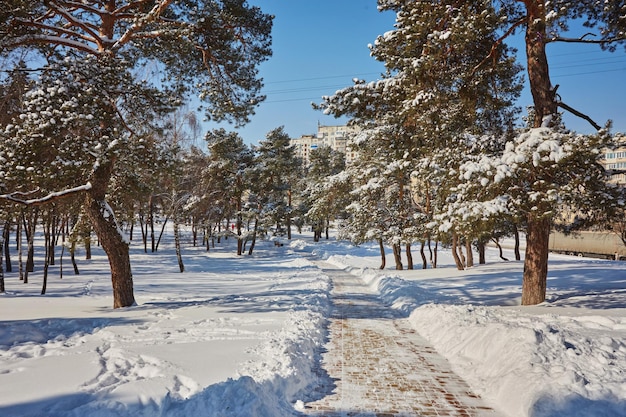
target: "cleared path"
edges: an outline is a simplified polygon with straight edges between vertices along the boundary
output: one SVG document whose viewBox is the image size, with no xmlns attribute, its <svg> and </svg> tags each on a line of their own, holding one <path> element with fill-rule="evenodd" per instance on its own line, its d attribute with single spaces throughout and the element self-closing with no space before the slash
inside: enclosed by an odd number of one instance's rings
<svg viewBox="0 0 626 417">
<path fill-rule="evenodd" d="M 472 393 L 468 385 L 452 371 L 447 360 L 438 354 L 411 326 L 407 319 L 401 317 L 389 307 L 384 306 L 377 294 L 371 291 L 360 279 L 325 262 L 316 262 L 333 281 L 333 315 L 330 325 L 329 339 L 319 371 L 327 382 L 314 397 L 322 399 L 306 404 L 305 413 L 312 416 L 338 417 L 343 416 L 499 416 L 496 412 L 485 405 L 479 397 Z"/>
</svg>

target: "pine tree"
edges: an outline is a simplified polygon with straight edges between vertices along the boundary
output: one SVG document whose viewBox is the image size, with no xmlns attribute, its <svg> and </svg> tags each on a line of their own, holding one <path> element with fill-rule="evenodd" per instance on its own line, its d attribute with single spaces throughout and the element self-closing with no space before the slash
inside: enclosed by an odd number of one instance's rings
<svg viewBox="0 0 626 417">
<path fill-rule="evenodd" d="M 345 168 L 345 154 L 325 145 L 311 151 L 310 158 L 310 163 L 306 170 L 306 174 L 304 179 L 305 185 L 301 197 L 306 208 L 306 218 L 313 228 L 315 241 L 319 241 L 324 230 L 328 231 L 331 221 L 337 218 L 349 202 L 346 200 L 349 190 L 342 186 L 341 177 L 337 177 Z"/>
<path fill-rule="evenodd" d="M 244 209 L 244 195 L 249 186 L 248 176 L 254 157 L 252 150 L 244 143 L 242 138 L 236 132 L 228 132 L 223 128 L 209 131 L 205 137 L 209 153 L 208 158 L 208 166 L 205 172 L 215 191 L 215 200 L 220 201 L 226 206 L 222 209 L 224 213 L 234 214 L 236 220 L 235 225 L 238 242 L 237 247 L 237 255 L 243 255 L 243 243 L 247 236 L 243 229 Z"/>
<path fill-rule="evenodd" d="M 38 141 L 45 129 L 61 127 L 71 133 L 59 132 L 60 137 L 74 136 L 80 148 L 84 136 L 76 133 L 68 123 L 73 120 L 87 126 L 88 134 L 83 153 L 95 153 L 96 163 L 91 161 L 86 209 L 110 262 L 115 308 L 135 304 L 128 246 L 121 233 L 106 197 L 111 179 L 115 171 L 117 155 L 129 137 L 136 135 L 134 121 L 150 122 L 153 115 L 166 111 L 190 92 L 198 93 L 210 118 L 245 123 L 253 109 L 264 97 L 259 94 L 261 83 L 257 76 L 257 65 L 270 55 L 271 16 L 263 14 L 257 7 L 251 7 L 243 0 L 173 2 L 169 0 L 131 1 L 35 1 L 7 0 L 0 3 L 0 55 L 11 57 L 26 49 L 41 55 L 36 64 L 43 65 L 43 76 L 51 79 L 39 90 L 33 90 L 33 100 L 40 90 L 46 93 L 50 87 L 56 95 L 48 94 L 48 103 L 58 102 L 60 96 L 68 96 L 60 107 L 46 106 L 36 113 L 42 123 L 17 130 L 23 137 Z M 153 84 L 135 78 L 133 74 L 149 72 L 150 68 L 157 68 L 163 77 Z M 66 81 L 56 85 L 54 77 L 60 80 L 64 75 L 55 71 L 64 65 L 68 66 L 69 87 L 77 89 L 70 94 L 61 90 L 66 88 Z"/>
<path fill-rule="evenodd" d="M 302 162 L 296 155 L 288 135 L 282 126 L 267 133 L 265 140 L 261 141 L 256 151 L 255 172 L 251 174 L 258 190 L 258 202 L 262 208 L 261 215 L 261 223 L 266 231 L 273 226 L 277 227 L 275 233 L 279 235 L 286 233 L 288 238 L 291 239 L 291 225 L 293 197 L 298 180 L 301 176 Z"/>
<path fill-rule="evenodd" d="M 469 146 L 467 137 L 475 133 L 496 135 L 510 127 L 515 113 L 512 105 L 520 90 L 519 69 L 506 46 L 496 43 L 496 33 L 501 27 L 499 18 L 488 1 L 459 3 L 454 1 L 434 2 L 390 2 L 379 2 L 380 8 L 397 11 L 396 29 L 379 37 L 371 48 L 373 57 L 385 63 L 387 71 L 383 80 L 368 83 L 355 79 L 355 85 L 326 98 L 321 108 L 334 115 L 349 115 L 362 129 L 360 159 L 371 159 L 372 169 L 367 172 L 364 182 L 375 174 L 377 184 L 384 185 L 387 217 L 385 239 L 393 246 L 398 267 L 400 243 L 409 244 L 415 239 L 425 241 L 436 229 L 430 231 L 422 224 L 433 218 L 435 211 L 443 209 L 447 199 L 451 198 L 450 189 L 454 182 L 452 177 L 441 180 L 471 152 L 483 152 L 487 146 Z M 486 64 L 482 60 L 493 51 L 493 60 Z M 458 233 L 454 228 L 444 232 Z"/>
<path fill-rule="evenodd" d="M 509 1 L 503 3 L 502 10 L 507 18 L 509 29 L 505 32 L 505 36 L 514 32 L 517 27 L 523 28 L 525 35 L 526 63 L 534 111 L 533 129 L 547 128 L 551 131 L 539 130 L 531 134 L 524 133 L 517 141 L 519 145 L 526 143 L 529 137 L 542 136 L 541 142 L 547 141 L 547 147 L 555 142 L 569 151 L 570 146 L 576 147 L 585 141 L 569 134 L 560 132 L 558 108 L 562 108 L 588 120 L 600 131 L 600 126 L 583 114 L 564 103 L 557 93 L 558 85 L 554 85 L 550 77 L 546 46 L 553 42 L 595 43 L 606 49 L 615 50 L 616 45 L 626 40 L 626 6 L 623 2 L 571 1 L 561 0 L 550 2 L 529 0 L 521 2 Z M 545 186 L 551 183 L 556 186 L 560 181 L 552 181 L 551 171 L 547 172 L 541 163 L 537 169 L 530 169 L 528 178 L 533 178 L 528 196 L 537 202 L 526 214 L 527 233 L 522 298 L 522 304 L 529 305 L 543 302 L 546 296 L 549 234 L 554 213 L 552 203 L 555 187 Z M 580 158 L 568 153 L 567 159 L 571 158 L 584 164 L 577 164 L 566 176 L 590 170 L 592 178 L 597 179 L 596 158 L 592 155 L 598 148 L 580 149 Z M 594 36 L 583 35 L 577 38 L 562 38 L 561 34 L 569 29 L 569 24 L 575 19 L 583 22 L 583 26 L 589 29 Z M 597 185 L 588 184 L 584 188 L 586 194 L 594 189 L 602 194 Z M 536 155 L 546 148 L 540 143 L 536 148 Z M 563 166 L 567 171 L 571 166 Z"/>
</svg>

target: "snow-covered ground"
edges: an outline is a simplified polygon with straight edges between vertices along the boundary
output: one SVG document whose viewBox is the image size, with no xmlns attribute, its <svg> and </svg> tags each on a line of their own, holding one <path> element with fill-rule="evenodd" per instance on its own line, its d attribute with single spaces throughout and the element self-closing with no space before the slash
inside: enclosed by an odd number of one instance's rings
<svg viewBox="0 0 626 417">
<path fill-rule="evenodd" d="M 31 275 L 29 284 L 21 284 L 12 272 L 6 279 L 7 294 L 0 296 L 0 416 L 91 416 L 281 416 L 300 415 L 301 403 L 311 399 L 319 382 L 313 370 L 325 342 L 331 284 L 310 259 L 311 253 L 361 277 L 380 293 L 389 306 L 405 313 L 420 334 L 427 338 L 480 395 L 503 414 L 511 417 L 602 416 L 626 416 L 626 263 L 551 255 L 548 289 L 549 301 L 538 307 L 519 307 L 522 262 L 500 262 L 495 251 L 489 253 L 488 264 L 457 272 L 447 251 L 440 251 L 438 269 L 404 271 L 378 270 L 379 258 L 377 245 L 354 246 L 336 241 L 315 243 L 306 235 L 277 248 L 270 242 L 259 243 L 253 256 L 236 257 L 231 240 L 207 253 L 201 248 L 185 247 L 183 254 L 187 272 L 180 274 L 171 246 L 149 255 L 133 246 L 132 257 L 137 307 L 113 310 L 106 258 L 98 250 L 91 261 L 80 260 L 81 275 L 74 276 L 66 258 L 63 279 L 58 279 L 58 266 L 51 268 L 47 295 L 40 296 L 40 274 Z"/>
</svg>

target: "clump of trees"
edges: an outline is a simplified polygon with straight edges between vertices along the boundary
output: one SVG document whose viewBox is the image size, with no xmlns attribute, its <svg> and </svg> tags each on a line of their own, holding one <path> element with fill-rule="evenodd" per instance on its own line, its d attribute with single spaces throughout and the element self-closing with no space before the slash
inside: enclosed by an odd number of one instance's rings
<svg viewBox="0 0 626 417">
<path fill-rule="evenodd" d="M 387 70 L 382 79 L 371 83 L 360 80 L 324 100 L 318 107 L 330 114 L 349 117 L 363 131 L 357 145 L 362 160 L 346 170 L 354 192 L 351 221 L 346 234 L 355 241 L 376 238 L 393 246 L 397 269 L 403 268 L 399 256 L 401 245 L 434 238 L 451 244 L 458 267 L 463 268 L 472 262 L 459 248 L 474 241 L 481 247 L 490 235 L 495 236 L 501 231 L 522 229 L 527 233 L 522 296 L 522 304 L 536 304 L 545 301 L 549 234 L 557 214 L 565 208 L 579 214 L 575 222 L 559 225 L 572 229 L 623 213 L 623 190 L 607 185 L 607 175 L 599 163 L 600 149 L 610 144 L 609 124 L 602 128 L 583 113 L 563 102 L 550 78 L 546 46 L 553 42 L 595 43 L 604 49 L 613 50 L 626 39 L 625 7 L 622 3 L 602 4 L 592 1 L 499 1 L 458 2 L 454 1 L 413 2 L 379 0 L 379 9 L 397 12 L 395 29 L 379 37 L 371 48 L 371 55 L 385 64 Z M 517 112 L 512 106 L 522 86 L 520 68 L 515 62 L 515 51 L 507 47 L 508 38 L 520 32 L 524 35 L 526 50 L 525 64 L 533 100 L 529 127 L 517 128 L 514 123 Z M 596 135 L 579 135 L 562 126 L 559 108 L 591 121 L 598 130 Z M 572 20 L 577 20 L 597 36 L 564 37 Z"/>
<path fill-rule="evenodd" d="M 135 304 L 127 243 L 109 201 L 112 181 L 120 170 L 119 157 L 142 149 L 137 144 L 160 131 L 159 121 L 183 102 L 187 94 L 199 95 L 209 119 L 245 123 L 255 107 L 264 98 L 260 93 L 262 84 L 257 75 L 258 64 L 270 56 L 272 17 L 242 0 L 211 0 L 195 2 L 163 0 L 141 1 L 33 1 L 10 0 L 3 2 L 0 14 L 0 57 L 12 74 L 34 70 L 40 77 L 31 80 L 30 90 L 14 111 L 16 116 L 2 131 L 3 148 L 0 152 L 6 167 L 3 171 L 3 199 L 30 206 L 40 204 L 45 195 L 55 198 L 77 191 L 72 183 L 79 183 L 86 196 L 84 210 L 110 261 L 115 308 Z M 17 188 L 18 184 L 36 188 L 25 190 Z"/>
</svg>

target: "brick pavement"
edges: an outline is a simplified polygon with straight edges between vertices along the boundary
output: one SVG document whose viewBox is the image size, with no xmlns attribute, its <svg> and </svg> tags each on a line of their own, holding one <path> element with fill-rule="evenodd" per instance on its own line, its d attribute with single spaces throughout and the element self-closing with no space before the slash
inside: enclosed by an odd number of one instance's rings
<svg viewBox="0 0 626 417">
<path fill-rule="evenodd" d="M 330 324 L 328 344 L 318 371 L 325 383 L 312 396 L 320 399 L 305 404 L 305 414 L 318 417 L 361 416 L 432 416 L 497 417 L 497 413 L 486 405 L 451 368 L 447 360 L 438 354 L 411 326 L 407 319 L 401 317 L 389 307 L 384 306 L 379 297 L 366 286 L 359 278 L 320 262 L 324 272 L 333 279 L 333 316 Z"/>
</svg>

